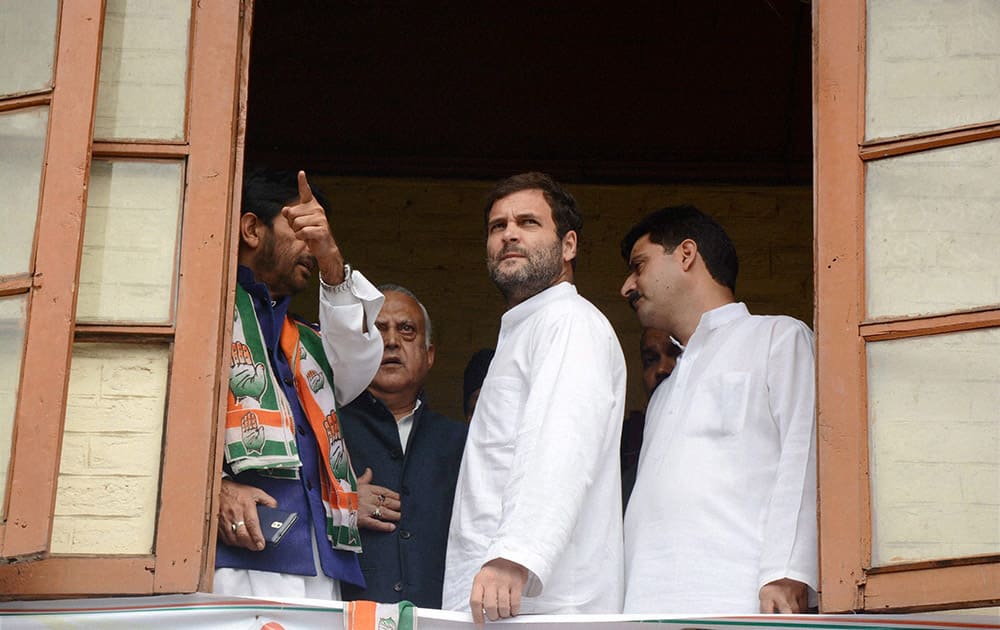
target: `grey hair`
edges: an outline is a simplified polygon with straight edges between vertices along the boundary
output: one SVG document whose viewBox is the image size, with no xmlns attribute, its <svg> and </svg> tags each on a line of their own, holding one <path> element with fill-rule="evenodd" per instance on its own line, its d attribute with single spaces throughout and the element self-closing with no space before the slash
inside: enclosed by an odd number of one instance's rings
<svg viewBox="0 0 1000 630">
<path fill-rule="evenodd" d="M 377 289 L 383 293 L 390 291 L 396 292 L 404 295 L 412 299 L 416 302 L 420 309 L 424 319 L 425 329 L 425 346 L 429 349 L 432 344 L 432 323 L 427 310 L 420 300 L 416 296 L 412 291 L 400 285 L 391 283 L 386 283 L 378 286 Z"/>
</svg>

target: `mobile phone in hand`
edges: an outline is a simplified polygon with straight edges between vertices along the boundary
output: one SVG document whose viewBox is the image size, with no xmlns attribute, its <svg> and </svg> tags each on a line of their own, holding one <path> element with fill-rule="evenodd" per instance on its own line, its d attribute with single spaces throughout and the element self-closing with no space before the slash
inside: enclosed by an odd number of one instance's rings
<svg viewBox="0 0 1000 630">
<path fill-rule="evenodd" d="M 296 512 L 289 512 L 259 504 L 257 506 L 260 524 L 262 532 L 268 544 L 277 545 L 288 531 L 298 521 L 298 516 Z"/>
</svg>

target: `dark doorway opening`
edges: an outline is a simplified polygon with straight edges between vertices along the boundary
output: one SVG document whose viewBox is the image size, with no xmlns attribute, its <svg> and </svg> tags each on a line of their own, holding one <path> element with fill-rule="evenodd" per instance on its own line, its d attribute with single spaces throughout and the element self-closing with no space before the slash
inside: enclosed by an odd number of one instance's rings
<svg viewBox="0 0 1000 630">
<path fill-rule="evenodd" d="M 638 324 L 617 292 L 625 268 L 617 254 L 617 239 L 644 213 L 672 203 L 692 202 L 715 216 L 731 233 L 741 255 L 740 298 L 759 313 L 781 312 L 812 321 L 811 90 L 811 6 L 802 0 L 604 3 L 579 2 L 447 4 L 257 0 L 254 7 L 246 147 L 247 163 L 306 169 L 332 200 L 332 227 L 350 261 L 376 283 L 393 282 L 409 287 L 424 301 L 434 321 L 439 356 L 427 387 L 436 408 L 460 418 L 461 372 L 468 357 L 480 347 L 493 345 L 503 303 L 487 279 L 483 262 L 481 198 L 493 180 L 526 170 L 545 170 L 570 186 L 586 214 L 577 279 L 579 291 L 604 310 L 618 331 L 632 371 L 637 368 Z M 642 388 L 631 378 L 629 407 L 642 407 Z"/>
</svg>

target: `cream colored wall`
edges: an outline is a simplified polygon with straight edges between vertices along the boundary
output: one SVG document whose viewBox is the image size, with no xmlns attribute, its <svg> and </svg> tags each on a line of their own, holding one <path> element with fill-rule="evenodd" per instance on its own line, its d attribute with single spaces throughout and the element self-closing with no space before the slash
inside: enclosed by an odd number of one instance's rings
<svg viewBox="0 0 1000 630">
<path fill-rule="evenodd" d="M 985 122 L 1000 119 L 1000 15 L 1000 4 L 993 0 L 867 0 L 868 43 L 866 131 L 867 138 L 881 138 Z"/>
<path fill-rule="evenodd" d="M 402 179 L 327 177 L 316 175 L 309 181 L 326 192 L 332 203 L 331 224 L 347 259 L 376 283 L 391 282 L 410 287 L 424 302 L 434 322 L 438 358 L 427 387 L 433 405 L 447 415 L 461 417 L 462 374 L 467 360 L 478 348 L 494 346 L 504 302 L 486 274 L 482 202 L 493 182 Z M 577 272 L 578 289 L 605 313 L 619 334 L 630 370 L 628 408 L 644 408 L 644 396 L 638 376 L 638 322 L 618 292 L 626 269 L 618 245 L 628 228 L 643 215 L 666 205 L 692 203 L 716 217 L 734 239 L 742 263 L 737 293 L 756 313 L 785 313 L 812 322 L 812 221 L 811 190 L 807 187 L 604 185 L 569 185 L 585 214 Z M 315 318 L 315 294 L 311 291 L 296 302 L 297 311 Z"/>
<path fill-rule="evenodd" d="M 868 343 L 868 367 L 873 536 L 873 562 L 876 566 L 937 558 L 1000 553 L 1000 328 Z M 993 139 L 868 162 L 866 176 L 865 257 L 868 318 L 894 318 L 978 309 L 1000 305 L 1000 210 L 1000 140 Z M 867 0 L 866 137 L 883 138 L 989 123 L 1000 116 L 1000 4 L 994 0 Z"/>
<path fill-rule="evenodd" d="M 151 553 L 157 512 L 160 460 L 168 367 L 168 347 L 131 344 L 78 344 L 74 346 L 51 549 L 56 554 L 81 553 L 138 554 Z"/>
</svg>

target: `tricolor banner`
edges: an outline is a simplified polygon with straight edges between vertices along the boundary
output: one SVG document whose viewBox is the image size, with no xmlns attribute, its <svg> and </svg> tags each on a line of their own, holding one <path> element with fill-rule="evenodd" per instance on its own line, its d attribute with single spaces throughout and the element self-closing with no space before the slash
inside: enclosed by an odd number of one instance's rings
<svg viewBox="0 0 1000 630">
<path fill-rule="evenodd" d="M 174 630 L 178 629 L 249 630 L 360 630 L 366 625 L 374 626 L 370 630 L 415 630 L 418 622 L 421 630 L 476 630 L 469 614 L 411 607 L 367 604 L 352 608 L 353 615 L 345 615 L 345 604 L 318 600 L 237 598 L 204 594 L 193 595 L 41 601 L 0 602 L 0 630 L 100 629 L 105 630 Z M 523 616 L 499 622 L 488 622 L 486 627 L 515 626 L 512 630 L 732 630 L 740 628 L 766 629 L 891 630 L 1000 630 L 1000 621 L 997 617 L 966 614 L 933 613 L 906 615 L 763 615 L 711 617 L 666 617 L 630 615 L 569 615 Z"/>
</svg>

